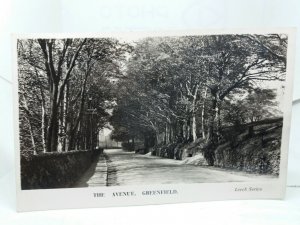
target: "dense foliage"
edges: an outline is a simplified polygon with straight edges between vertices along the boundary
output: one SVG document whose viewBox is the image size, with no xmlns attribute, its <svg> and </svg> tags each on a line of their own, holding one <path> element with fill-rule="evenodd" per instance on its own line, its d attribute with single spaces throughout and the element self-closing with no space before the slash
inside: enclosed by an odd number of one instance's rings
<svg viewBox="0 0 300 225">
<path fill-rule="evenodd" d="M 266 35 L 218 35 L 144 38 L 129 44 L 112 38 L 92 39 L 27 39 L 18 41 L 19 87 L 21 151 L 23 155 L 47 152 L 92 149 L 96 148 L 100 129 L 109 124 L 113 127 L 112 138 L 129 146 L 155 151 L 161 146 L 166 146 L 171 155 L 176 157 L 178 146 L 191 143 L 201 143 L 204 155 L 209 165 L 219 164 L 220 150 L 216 153 L 215 149 L 229 139 L 228 132 L 234 138 L 246 129 L 250 138 L 256 133 L 249 124 L 283 116 L 278 106 L 286 70 L 287 36 L 282 34 L 270 34 Z"/>
<path fill-rule="evenodd" d="M 137 42 L 126 68 L 126 77 L 118 82 L 118 92 L 117 103 L 110 121 L 114 128 L 113 137 L 117 140 L 123 141 L 131 139 L 134 144 L 135 139 L 144 142 L 145 148 L 155 148 L 161 145 L 173 146 L 173 156 L 176 144 L 195 142 L 199 138 L 203 139 L 207 145 L 207 151 L 203 153 L 211 166 L 215 163 L 215 152 L 211 151 L 224 139 L 222 129 L 229 126 L 237 128 L 244 124 L 269 118 L 282 116 L 278 108 L 277 96 L 281 83 L 285 78 L 287 36 L 283 35 L 225 35 L 146 38 Z"/>
<path fill-rule="evenodd" d="M 108 111 L 113 105 L 112 84 L 111 80 L 121 75 L 121 71 L 122 63 L 125 59 L 125 53 L 130 51 L 130 46 L 121 43 L 114 39 L 41 39 L 35 40 L 18 40 L 19 88 L 20 116 L 21 151 L 23 155 L 35 153 L 44 152 L 67 151 L 77 149 L 92 149 L 96 147 L 98 134 L 99 130 L 103 128 L 107 121 L 109 115 Z"/>
</svg>

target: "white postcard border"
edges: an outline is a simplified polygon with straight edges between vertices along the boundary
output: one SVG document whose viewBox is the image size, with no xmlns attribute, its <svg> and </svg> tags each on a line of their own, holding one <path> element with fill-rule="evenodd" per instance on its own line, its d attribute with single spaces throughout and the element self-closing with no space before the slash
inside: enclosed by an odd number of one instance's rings
<svg viewBox="0 0 300 225">
<path fill-rule="evenodd" d="M 15 151 L 15 156 L 17 204 L 17 211 L 26 211 L 56 209 L 119 206 L 155 204 L 218 200 L 241 199 L 282 199 L 285 194 L 285 189 L 287 173 L 287 164 L 292 105 L 293 81 L 293 77 L 295 62 L 295 51 L 296 39 L 295 37 L 296 29 L 292 28 L 260 28 L 258 29 L 252 28 L 250 29 L 233 29 L 211 30 L 199 30 L 165 31 L 144 32 L 110 33 L 60 34 L 25 34 L 13 35 L 13 99 Z M 17 40 L 26 38 L 76 38 L 127 37 L 134 36 L 138 37 L 157 36 L 175 36 L 198 35 L 229 34 L 248 34 L 250 33 L 260 34 L 277 33 L 283 33 L 288 34 L 288 41 L 287 64 L 286 78 L 284 117 L 281 151 L 280 174 L 279 178 L 271 181 L 263 182 L 243 182 L 221 183 L 177 184 L 166 184 L 130 186 L 101 187 L 89 188 L 39 189 L 41 190 L 21 190 L 20 162 L 19 124 L 18 93 L 18 77 L 17 54 Z M 143 191 L 148 191 L 151 190 L 176 190 L 178 194 L 154 195 L 142 195 Z M 129 196 L 113 197 L 112 192 L 128 192 L 135 192 L 135 196 Z M 245 187 L 260 188 L 262 191 L 235 191 Z M 104 193 L 105 197 L 94 197 L 94 193 Z"/>
</svg>

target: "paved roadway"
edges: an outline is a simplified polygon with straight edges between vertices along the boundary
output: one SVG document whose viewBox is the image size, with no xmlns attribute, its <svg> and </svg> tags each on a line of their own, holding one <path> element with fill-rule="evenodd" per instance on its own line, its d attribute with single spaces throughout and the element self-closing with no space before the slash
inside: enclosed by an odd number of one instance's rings
<svg viewBox="0 0 300 225">
<path fill-rule="evenodd" d="M 120 149 L 104 150 L 104 156 L 100 156 L 99 160 L 92 164 L 90 168 L 78 182 L 74 187 L 87 187 L 104 186 L 127 185 L 152 184 L 189 183 L 205 183 L 228 182 L 242 182 L 247 181 L 275 179 L 273 176 L 250 174 L 243 172 L 207 167 L 182 164 L 184 163 L 181 161 L 157 157 L 153 156 L 136 154 L 132 152 L 126 152 Z"/>
</svg>

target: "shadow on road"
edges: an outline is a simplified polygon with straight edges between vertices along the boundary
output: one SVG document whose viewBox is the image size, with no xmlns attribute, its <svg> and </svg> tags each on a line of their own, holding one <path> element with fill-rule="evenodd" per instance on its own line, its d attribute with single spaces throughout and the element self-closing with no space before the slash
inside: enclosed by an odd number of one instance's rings
<svg viewBox="0 0 300 225">
<path fill-rule="evenodd" d="M 75 183 L 74 187 L 87 187 L 89 186 L 87 182 L 90 180 L 90 179 L 95 173 L 97 165 L 98 162 L 100 157 L 104 157 L 100 155 L 96 157 L 91 165 L 85 172 L 81 178 Z"/>
</svg>

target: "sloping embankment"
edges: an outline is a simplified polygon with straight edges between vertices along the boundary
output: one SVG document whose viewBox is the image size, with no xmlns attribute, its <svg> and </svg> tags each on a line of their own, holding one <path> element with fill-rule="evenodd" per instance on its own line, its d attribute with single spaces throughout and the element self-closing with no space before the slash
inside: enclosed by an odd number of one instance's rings
<svg viewBox="0 0 300 225">
<path fill-rule="evenodd" d="M 232 133 L 230 130 L 225 132 L 228 134 L 221 140 L 219 144 L 212 149 L 208 150 L 215 152 L 214 163 L 215 167 L 231 168 L 253 173 L 270 174 L 277 175 L 279 174 L 280 160 L 280 152 L 282 128 L 282 120 L 278 120 L 257 123 L 253 126 L 246 126 L 238 133 Z M 209 148 L 202 139 L 197 139 L 196 142 L 187 144 L 171 144 L 167 146 L 162 146 L 156 150 L 156 155 L 169 158 L 182 159 L 184 164 L 203 165 L 208 165 L 206 160 L 203 155 Z M 252 133 L 248 133 L 250 129 Z"/>
</svg>

